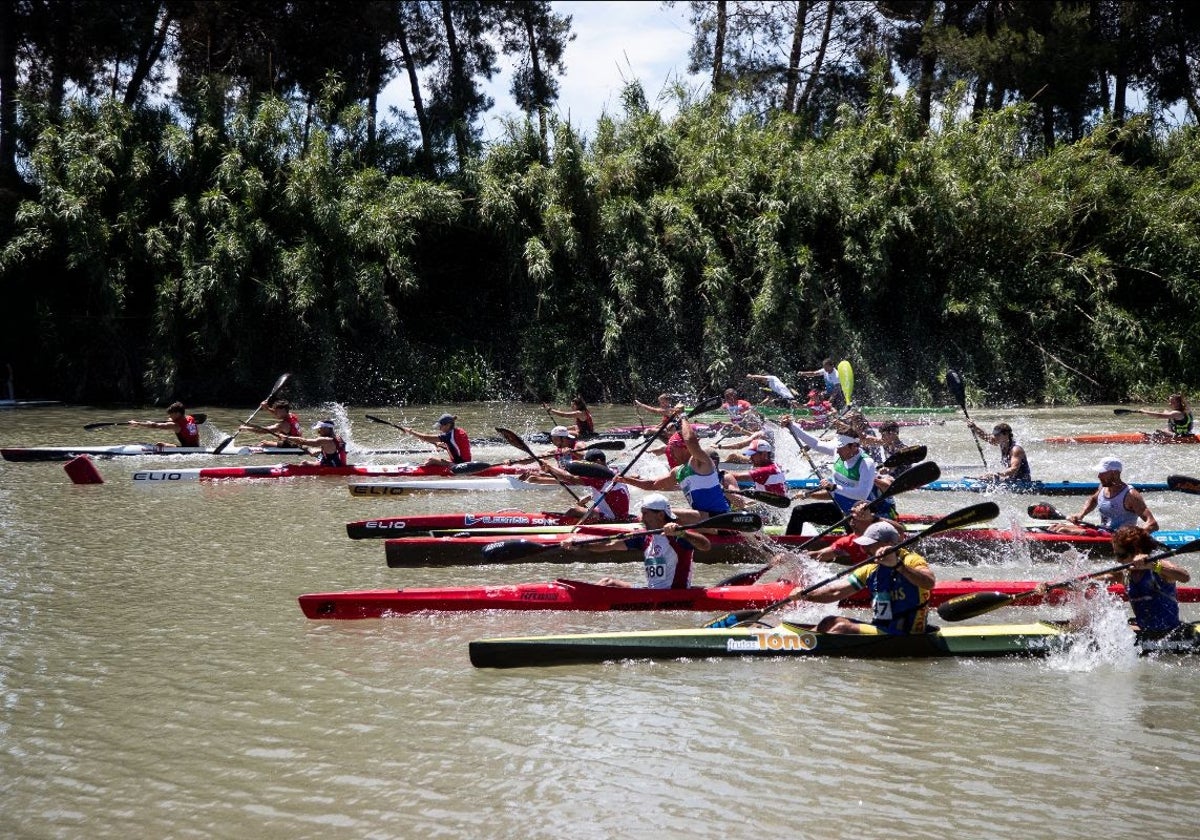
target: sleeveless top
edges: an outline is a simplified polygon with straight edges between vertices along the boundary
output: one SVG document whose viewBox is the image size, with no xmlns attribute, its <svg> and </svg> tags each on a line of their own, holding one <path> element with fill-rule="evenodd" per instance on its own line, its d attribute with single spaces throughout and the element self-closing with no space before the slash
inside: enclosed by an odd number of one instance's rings
<svg viewBox="0 0 1200 840">
<path fill-rule="evenodd" d="M 868 459 L 861 452 L 848 464 L 839 459 L 833 463 L 834 479 L 837 489 L 832 493 L 833 499 L 844 513 L 848 513 L 856 502 L 870 499 L 873 493 L 877 492 L 874 486 L 875 468 L 874 462 Z"/>
<path fill-rule="evenodd" d="M 348 465 L 346 450 L 346 444 L 343 438 L 335 435 L 333 439 L 337 447 L 335 452 L 331 454 L 326 453 L 322 450 L 318 462 L 320 466 L 340 467 L 344 467 Z"/>
<path fill-rule="evenodd" d="M 841 383 L 836 370 L 827 372 L 822 369 L 822 374 L 824 379 L 826 394 L 832 394 L 837 393 L 841 386 Z"/>
<path fill-rule="evenodd" d="M 577 423 L 578 437 L 583 438 L 590 438 L 595 436 L 594 421 L 590 412 L 584 412 L 584 418 L 577 418 Z"/>
<path fill-rule="evenodd" d="M 624 544 L 631 549 L 642 548 L 648 589 L 669 589 L 686 588 L 691 585 L 691 575 L 694 553 L 694 548 L 689 541 L 682 537 L 670 538 L 663 534 L 627 539 Z"/>
<path fill-rule="evenodd" d="M 1032 481 L 1031 471 L 1027 456 L 1022 458 L 1021 465 L 1018 471 L 1015 475 L 1008 477 L 1006 481 Z M 1001 457 L 1004 462 L 1005 470 L 1011 462 L 1011 455 L 1012 449 L 1016 444 L 1012 437 L 1008 437 L 1009 442 L 1007 447 L 1001 447 Z"/>
<path fill-rule="evenodd" d="M 717 471 L 704 475 L 696 473 L 689 462 L 675 469 L 675 477 L 693 509 L 710 514 L 726 513 L 732 509 L 720 484 L 720 478 Z"/>
<path fill-rule="evenodd" d="M 449 431 L 438 434 L 438 439 L 446 444 L 452 463 L 463 463 L 471 460 L 471 452 L 469 438 L 466 432 L 454 425 Z"/>
<path fill-rule="evenodd" d="M 1192 413 L 1185 413 L 1185 417 L 1180 420 L 1174 420 L 1168 421 L 1167 427 L 1169 432 L 1177 436 L 1183 436 L 1192 434 L 1194 417 Z"/>
<path fill-rule="evenodd" d="M 1162 632 L 1172 630 L 1180 623 L 1178 602 L 1176 598 L 1176 585 L 1163 579 L 1152 571 L 1148 570 L 1138 575 L 1127 574 L 1126 594 L 1139 626 L 1143 631 Z"/>
<path fill-rule="evenodd" d="M 192 415 L 186 415 L 183 419 L 181 423 L 175 423 L 176 427 L 175 434 L 180 445 L 184 447 L 200 447 L 200 437 L 197 423 Z"/>
<path fill-rule="evenodd" d="M 1131 486 L 1126 485 L 1121 491 L 1111 498 L 1106 498 L 1103 489 L 1098 493 L 1097 509 L 1101 518 L 1101 526 L 1108 530 L 1115 531 L 1124 526 L 1137 524 L 1139 516 L 1125 508 L 1125 501 Z"/>
</svg>

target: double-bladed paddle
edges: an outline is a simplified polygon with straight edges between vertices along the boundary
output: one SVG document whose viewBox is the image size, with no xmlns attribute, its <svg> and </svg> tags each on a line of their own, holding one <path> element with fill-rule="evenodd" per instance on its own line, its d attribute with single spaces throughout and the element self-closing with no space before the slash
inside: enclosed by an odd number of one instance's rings
<svg viewBox="0 0 1200 840">
<path fill-rule="evenodd" d="M 896 477 L 892 484 L 875 499 L 870 502 L 869 506 L 873 511 L 885 500 L 900 493 L 918 488 L 938 479 L 940 475 L 940 469 L 935 462 L 927 462 L 917 465 Z M 768 564 L 761 567 L 736 574 L 719 582 L 717 586 L 747 585 L 754 582 L 771 569 L 772 565 Z M 793 550 L 802 551 L 815 542 L 840 527 L 844 526 L 853 517 L 852 513 L 800 544 Z"/>
<path fill-rule="evenodd" d="M 765 615 L 790 604 L 856 570 L 878 560 L 876 555 L 848 567 L 836 574 L 807 587 L 796 589 L 785 598 L 759 609 L 731 612 L 705 624 L 704 628 L 726 628 L 759 621 Z M 938 520 L 922 531 L 888 549 L 887 553 L 894 553 L 927 536 L 993 519 L 999 515 L 999 506 L 993 502 L 983 502 L 960 509 Z"/>
<path fill-rule="evenodd" d="M 120 426 L 128 425 L 130 421 L 102 421 L 85 424 L 83 428 L 88 431 L 92 431 L 101 428 L 122 425 Z M 202 412 L 198 412 L 191 415 L 197 425 L 206 423 L 207 419 L 207 414 Z"/>
<path fill-rule="evenodd" d="M 283 373 L 276 381 L 272 387 L 268 395 L 262 402 L 269 403 L 274 399 L 289 379 L 291 375 L 290 373 Z M 225 438 L 214 448 L 213 453 L 218 454 L 222 452 L 236 438 L 237 430 L 234 434 L 230 435 Z M 242 425 L 249 424 L 261 409 L 261 402 Z"/>
<path fill-rule="evenodd" d="M 510 562 L 537 554 L 567 548 L 562 542 L 550 543 L 539 543 L 519 539 L 489 543 L 483 547 L 482 552 L 490 562 Z M 717 529 L 744 532 L 752 532 L 762 529 L 762 520 L 757 514 L 742 512 L 729 512 L 714 516 L 680 531 Z M 647 535 L 662 533 L 664 528 L 646 530 L 637 530 L 614 535 L 576 541 L 571 544 L 576 547 L 630 539 Z"/>
<path fill-rule="evenodd" d="M 965 385 L 961 376 L 957 371 L 950 369 L 946 375 L 946 384 L 962 411 L 966 420 L 970 422 L 970 417 L 966 407 Z M 981 457 L 985 470 L 989 468 L 980 442 L 972 430 L 972 438 Z"/>
<path fill-rule="evenodd" d="M 960 621 L 972 618 L 1012 604 L 1017 601 L 1038 594 L 1044 587 L 1039 587 L 1020 593 L 1006 594 L 995 591 L 971 593 L 948 600 L 937 608 L 938 616 L 947 621 Z M 1045 591 L 1067 587 L 1073 584 L 1094 578 L 1100 577 L 1130 568 L 1133 563 L 1126 563 L 1055 583 L 1044 584 Z M 1177 547 L 1149 557 L 1147 562 L 1154 562 L 1180 554 L 1200 552 L 1200 538 Z"/>
<path fill-rule="evenodd" d="M 676 418 L 674 416 L 665 418 L 653 435 L 647 437 L 629 461 L 620 472 L 613 476 L 593 499 L 579 520 L 581 524 L 585 522 L 593 510 L 610 490 L 617 479 L 627 474 L 633 465 L 647 450 L 651 445 Z M 690 419 L 697 415 L 715 410 L 721 406 L 722 400 L 721 396 L 713 396 L 701 401 L 686 413 L 685 418 Z"/>
</svg>

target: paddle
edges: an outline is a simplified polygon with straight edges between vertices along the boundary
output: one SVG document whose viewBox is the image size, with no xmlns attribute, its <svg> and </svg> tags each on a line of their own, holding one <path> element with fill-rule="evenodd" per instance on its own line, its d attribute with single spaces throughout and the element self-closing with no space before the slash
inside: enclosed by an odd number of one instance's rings
<svg viewBox="0 0 1200 840">
<path fill-rule="evenodd" d="M 916 489 L 940 478 L 940 469 L 935 462 L 927 462 L 917 465 L 896 477 L 892 484 L 868 505 L 873 510 L 877 509 L 877 505 L 897 494 Z M 736 574 L 719 582 L 718 586 L 746 585 L 755 581 L 772 568 L 770 563 L 761 567 Z M 848 514 L 840 520 L 807 540 L 793 550 L 801 552 L 818 540 L 848 523 L 854 514 Z"/>
<path fill-rule="evenodd" d="M 737 491 L 725 491 L 727 495 L 735 495 L 774 507 L 784 509 L 791 507 L 791 500 L 786 496 L 771 492 L 754 489 L 745 489 Z"/>
<path fill-rule="evenodd" d="M 877 557 L 870 557 L 810 586 L 796 589 L 785 598 L 759 609 L 731 612 L 704 625 L 705 628 L 727 628 L 758 621 L 767 614 L 790 604 L 856 570 L 876 561 Z M 993 502 L 983 502 L 960 509 L 938 520 L 922 531 L 888 549 L 888 553 L 896 552 L 927 536 L 993 519 L 999 515 L 999 506 Z"/>
<path fill-rule="evenodd" d="M 953 598 L 940 605 L 937 610 L 939 616 L 946 621 L 960 621 L 972 618 L 1012 604 L 1017 601 L 1040 593 L 1042 586 L 1021 593 L 1007 594 L 996 592 L 978 592 Z M 1046 590 L 1063 588 L 1082 581 L 1110 574 L 1130 568 L 1133 563 L 1125 563 L 1120 565 L 1055 583 L 1045 585 Z M 1177 547 L 1149 557 L 1148 561 L 1154 562 L 1180 554 L 1200 551 L 1200 538 Z"/>
<path fill-rule="evenodd" d="M 673 416 L 664 419 L 654 434 L 646 438 L 629 461 L 618 474 L 614 475 L 594 498 L 579 520 L 583 524 L 594 509 L 609 491 L 618 478 L 623 477 L 652 444 L 674 420 Z M 696 415 L 712 411 L 720 407 L 723 399 L 719 396 L 712 396 L 700 402 L 687 412 L 685 416 L 689 420 Z"/>
<path fill-rule="evenodd" d="M 1200 480 L 1182 475 L 1170 475 L 1167 479 L 1168 489 L 1185 493 L 1196 495 L 1200 495 Z"/>
<path fill-rule="evenodd" d="M 120 425 L 122 426 L 127 425 L 129 421 L 104 421 L 102 422 L 95 422 L 86 424 L 82 427 L 88 431 L 92 431 L 101 428 Z M 191 415 L 198 426 L 207 422 L 207 417 L 206 413 L 199 412 Z"/>
<path fill-rule="evenodd" d="M 848 360 L 842 360 L 836 368 L 839 381 L 847 409 L 851 405 L 852 401 L 854 386 L 854 374 L 852 366 Z"/>
<path fill-rule="evenodd" d="M 268 395 L 262 402 L 269 403 L 276 397 L 278 393 L 290 378 L 291 373 L 284 373 L 277 379 Z M 236 430 L 233 434 L 228 436 L 221 441 L 213 450 L 213 454 L 220 454 L 233 441 L 237 434 Z M 261 404 L 256 407 L 252 413 L 242 425 L 249 424 L 261 409 Z"/>
<path fill-rule="evenodd" d="M 542 465 L 544 457 L 536 455 L 520 435 L 511 430 L 496 426 L 496 431 L 511 445 L 527 453 L 534 460 Z M 559 485 L 570 494 L 577 504 L 583 504 L 582 498 L 577 494 L 564 482 L 558 477 L 551 474 Z M 591 513 L 590 507 L 584 518 Z"/>
<path fill-rule="evenodd" d="M 1069 517 L 1058 510 L 1051 504 L 1046 502 L 1038 502 L 1027 507 L 1027 513 L 1031 518 L 1040 520 L 1061 521 L 1069 520 Z M 1082 521 L 1079 525 L 1097 530 L 1107 531 L 1111 530 L 1097 523 Z"/>
<path fill-rule="evenodd" d="M 494 542 L 484 546 L 482 552 L 490 562 L 510 562 L 540 553 L 566 548 L 562 543 L 539 543 L 519 539 L 514 540 Z M 686 530 L 715 529 L 732 530 L 742 532 L 752 532 L 762 529 L 762 520 L 757 514 L 743 512 L 730 512 L 714 516 Z M 576 541 L 572 546 L 584 546 L 634 538 L 646 535 L 662 533 L 664 528 L 639 531 L 632 531 L 614 535 Z"/>
<path fill-rule="evenodd" d="M 886 469 L 893 469 L 897 467 L 915 464 L 925 459 L 927 455 L 927 447 L 923 444 L 901 448 L 889 456 L 879 466 Z"/>
<path fill-rule="evenodd" d="M 1113 411 L 1114 415 L 1119 416 L 1129 415 L 1141 412 L 1138 410 L 1129 409 L 1121 408 L 1114 408 Z"/>
<path fill-rule="evenodd" d="M 971 421 L 966 407 L 965 384 L 957 371 L 949 369 L 946 376 L 946 383 L 963 413 L 966 420 Z M 985 470 L 989 468 L 980 442 L 972 430 L 972 438 L 980 455 Z"/>
</svg>

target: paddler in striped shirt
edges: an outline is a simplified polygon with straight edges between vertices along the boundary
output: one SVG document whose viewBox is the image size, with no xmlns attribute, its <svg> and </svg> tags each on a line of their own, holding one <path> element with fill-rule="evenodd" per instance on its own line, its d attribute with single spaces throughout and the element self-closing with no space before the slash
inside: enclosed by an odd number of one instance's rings
<svg viewBox="0 0 1200 840">
<path fill-rule="evenodd" d="M 641 520 L 647 531 L 661 529 L 662 533 L 641 535 L 636 533 L 625 538 L 614 538 L 612 542 L 590 543 L 582 547 L 592 551 L 611 551 L 614 544 L 624 543 L 626 550 L 641 550 L 643 554 L 647 589 L 680 589 L 690 587 L 694 552 L 708 550 L 711 546 L 710 540 L 698 531 L 689 530 L 679 522 L 677 514 L 663 495 L 655 493 L 643 497 L 641 508 Z M 617 578 L 605 577 L 596 582 L 601 585 L 636 588 L 636 585 Z M 578 548 L 569 540 L 562 545 L 569 550 Z"/>
<path fill-rule="evenodd" d="M 177 401 L 169 405 L 166 412 L 168 417 L 168 421 L 152 421 L 130 420 L 126 423 L 131 426 L 173 430 L 180 447 L 195 448 L 200 447 L 200 437 L 198 425 L 194 417 L 187 413 L 182 402 Z M 176 444 L 162 444 L 166 446 L 173 446 Z"/>
</svg>

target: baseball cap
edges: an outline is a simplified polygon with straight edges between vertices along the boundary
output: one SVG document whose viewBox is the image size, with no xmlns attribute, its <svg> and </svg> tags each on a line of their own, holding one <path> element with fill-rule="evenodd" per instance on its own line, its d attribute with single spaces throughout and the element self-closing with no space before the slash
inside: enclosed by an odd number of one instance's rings
<svg viewBox="0 0 1200 840">
<path fill-rule="evenodd" d="M 664 495 L 656 493 L 646 494 L 641 503 L 641 510 L 651 510 L 661 512 L 665 514 L 667 518 L 673 520 L 674 516 L 671 513 L 670 503 Z"/>
<path fill-rule="evenodd" d="M 555 426 L 550 433 L 550 437 L 562 437 L 574 439 L 575 435 L 571 433 L 567 427 L 563 426 Z"/>
<path fill-rule="evenodd" d="M 769 441 L 763 440 L 759 440 L 754 445 L 743 450 L 742 455 L 751 456 L 758 453 L 773 453 L 773 449 Z"/>
<path fill-rule="evenodd" d="M 448 413 L 441 415 L 437 422 L 438 425 L 452 424 L 454 421 L 454 416 Z"/>
<path fill-rule="evenodd" d="M 1112 457 L 1101 460 L 1096 466 L 1096 473 L 1102 473 L 1112 471 L 1120 472 L 1123 468 L 1122 461 Z"/>
<path fill-rule="evenodd" d="M 836 439 L 837 445 L 838 448 L 854 444 L 860 443 L 859 437 L 849 435 L 839 434 Z"/>
<path fill-rule="evenodd" d="M 899 535 L 893 526 L 885 522 L 876 522 L 866 528 L 863 534 L 855 538 L 853 542 L 859 545 L 868 546 L 880 543 L 892 544 L 898 541 Z"/>
</svg>

